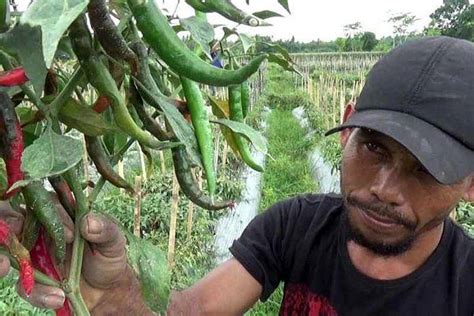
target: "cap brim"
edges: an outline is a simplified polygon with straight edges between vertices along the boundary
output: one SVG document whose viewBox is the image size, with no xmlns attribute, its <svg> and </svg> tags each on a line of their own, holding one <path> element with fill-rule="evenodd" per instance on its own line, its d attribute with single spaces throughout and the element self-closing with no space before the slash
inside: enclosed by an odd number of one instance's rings
<svg viewBox="0 0 474 316">
<path fill-rule="evenodd" d="M 430 124 L 413 116 L 399 112 L 383 110 L 364 110 L 366 111 L 356 112 L 343 124 L 328 131 L 325 135 L 329 135 L 350 127 L 355 127 L 368 128 L 379 132 L 392 138 L 407 148 L 434 177 L 442 184 L 452 184 L 457 183 L 474 172 L 474 151 L 468 148 L 441 130 Z"/>
</svg>

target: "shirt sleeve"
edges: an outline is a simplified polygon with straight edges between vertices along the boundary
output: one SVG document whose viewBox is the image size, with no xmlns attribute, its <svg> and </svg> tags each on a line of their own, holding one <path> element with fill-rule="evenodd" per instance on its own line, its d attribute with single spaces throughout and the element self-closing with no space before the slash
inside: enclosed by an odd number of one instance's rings
<svg viewBox="0 0 474 316">
<path fill-rule="evenodd" d="M 298 198 L 277 203 L 264 212 L 253 219 L 246 228 L 239 239 L 235 240 L 233 244 L 230 248 L 231 253 L 258 282 L 262 285 L 263 289 L 260 299 L 263 301 L 267 300 L 279 284 L 285 277 L 284 273 L 286 264 L 291 261 L 291 256 L 297 236 L 295 236 L 294 227 L 296 226 L 290 223 L 297 218 L 301 207 Z"/>
</svg>

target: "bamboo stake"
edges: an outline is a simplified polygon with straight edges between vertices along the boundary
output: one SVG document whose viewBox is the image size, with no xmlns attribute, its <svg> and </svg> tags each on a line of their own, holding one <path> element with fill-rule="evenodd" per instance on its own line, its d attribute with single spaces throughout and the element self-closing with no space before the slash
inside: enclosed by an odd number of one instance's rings
<svg viewBox="0 0 474 316">
<path fill-rule="evenodd" d="M 179 196 L 179 185 L 175 173 L 173 172 L 172 195 L 171 213 L 170 220 L 169 240 L 168 249 L 168 265 L 170 269 L 174 266 L 175 247 L 176 239 L 177 214 L 178 210 Z"/>
<path fill-rule="evenodd" d="M 159 151 L 160 161 L 161 167 L 161 171 L 163 175 L 166 173 L 166 168 L 164 156 L 163 151 Z"/>
<path fill-rule="evenodd" d="M 135 198 L 134 219 L 134 235 L 138 237 L 141 237 L 141 200 L 142 196 L 141 191 L 142 181 L 142 177 L 140 176 L 136 176 L 135 179 Z"/>
<path fill-rule="evenodd" d="M 145 160 L 144 155 L 137 141 L 137 148 L 139 155 L 139 157 L 141 165 L 142 175 L 143 183 L 146 183 L 147 181 L 147 174 Z"/>
<path fill-rule="evenodd" d="M 124 176 L 124 165 L 123 160 L 120 160 L 117 165 L 118 165 L 118 173 L 122 178 L 126 178 Z M 123 188 L 122 187 L 120 190 L 122 193 L 126 191 Z"/>
</svg>

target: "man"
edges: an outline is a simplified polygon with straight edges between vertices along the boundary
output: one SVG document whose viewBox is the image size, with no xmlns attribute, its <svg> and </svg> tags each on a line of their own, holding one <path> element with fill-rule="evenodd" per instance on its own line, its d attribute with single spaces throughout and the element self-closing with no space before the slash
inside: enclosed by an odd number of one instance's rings
<svg viewBox="0 0 474 316">
<path fill-rule="evenodd" d="M 375 65 L 369 76 L 356 108 L 347 107 L 344 117 L 345 123 L 328 133 L 340 131 L 343 150 L 341 195 L 304 195 L 275 204 L 268 211 L 254 219 L 231 248 L 234 258 L 219 266 L 191 288 L 173 294 L 168 315 L 238 315 L 249 309 L 258 299 L 266 300 L 281 280 L 285 282 L 285 294 L 281 309 L 282 315 L 474 315 L 474 241 L 447 217 L 460 200 L 474 201 L 474 43 L 443 37 L 434 37 L 414 41 L 396 49 Z M 123 236 L 113 223 L 97 215 L 88 215 L 80 229 L 86 239 L 96 244 L 97 255 L 86 253 L 82 291 L 93 315 L 142 315 L 148 314 L 139 297 L 137 284 L 125 263 Z M 61 306 L 64 296 L 60 290 L 39 285 L 28 300 L 39 306 L 56 307 Z M 8 260 L 0 262 L 0 272 L 4 274 L 8 267 Z M 16 225 L 21 228 L 21 218 Z"/>
</svg>

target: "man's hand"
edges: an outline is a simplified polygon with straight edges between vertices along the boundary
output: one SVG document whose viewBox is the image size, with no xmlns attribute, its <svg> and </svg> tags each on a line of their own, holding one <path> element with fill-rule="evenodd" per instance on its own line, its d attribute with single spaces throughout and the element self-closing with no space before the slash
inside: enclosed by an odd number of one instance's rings
<svg viewBox="0 0 474 316">
<path fill-rule="evenodd" d="M 81 288 L 81 292 L 89 310 L 95 314 L 111 313 L 115 310 L 121 313 L 128 311 L 142 315 L 150 313 L 146 309 L 140 297 L 140 291 L 138 282 L 127 264 L 125 248 L 125 238 L 119 227 L 112 221 L 104 216 L 96 214 L 87 214 L 80 223 L 80 230 L 83 238 L 87 241 L 83 261 Z M 33 305 L 42 308 L 58 309 L 62 306 L 66 295 L 61 289 L 36 283 L 31 295 L 27 298 L 18 286 L 19 294 Z M 22 214 L 14 211 L 7 202 L 0 202 L 0 218 L 6 221 L 17 235 L 21 235 L 24 219 Z M 69 244 L 67 262 L 70 258 L 71 252 L 70 247 L 74 237 L 72 221 L 62 207 L 58 207 L 65 229 L 66 240 Z M 0 256 L 0 277 L 5 276 L 9 271 L 10 263 L 7 257 Z M 65 268 L 68 269 L 68 262 Z"/>
</svg>

